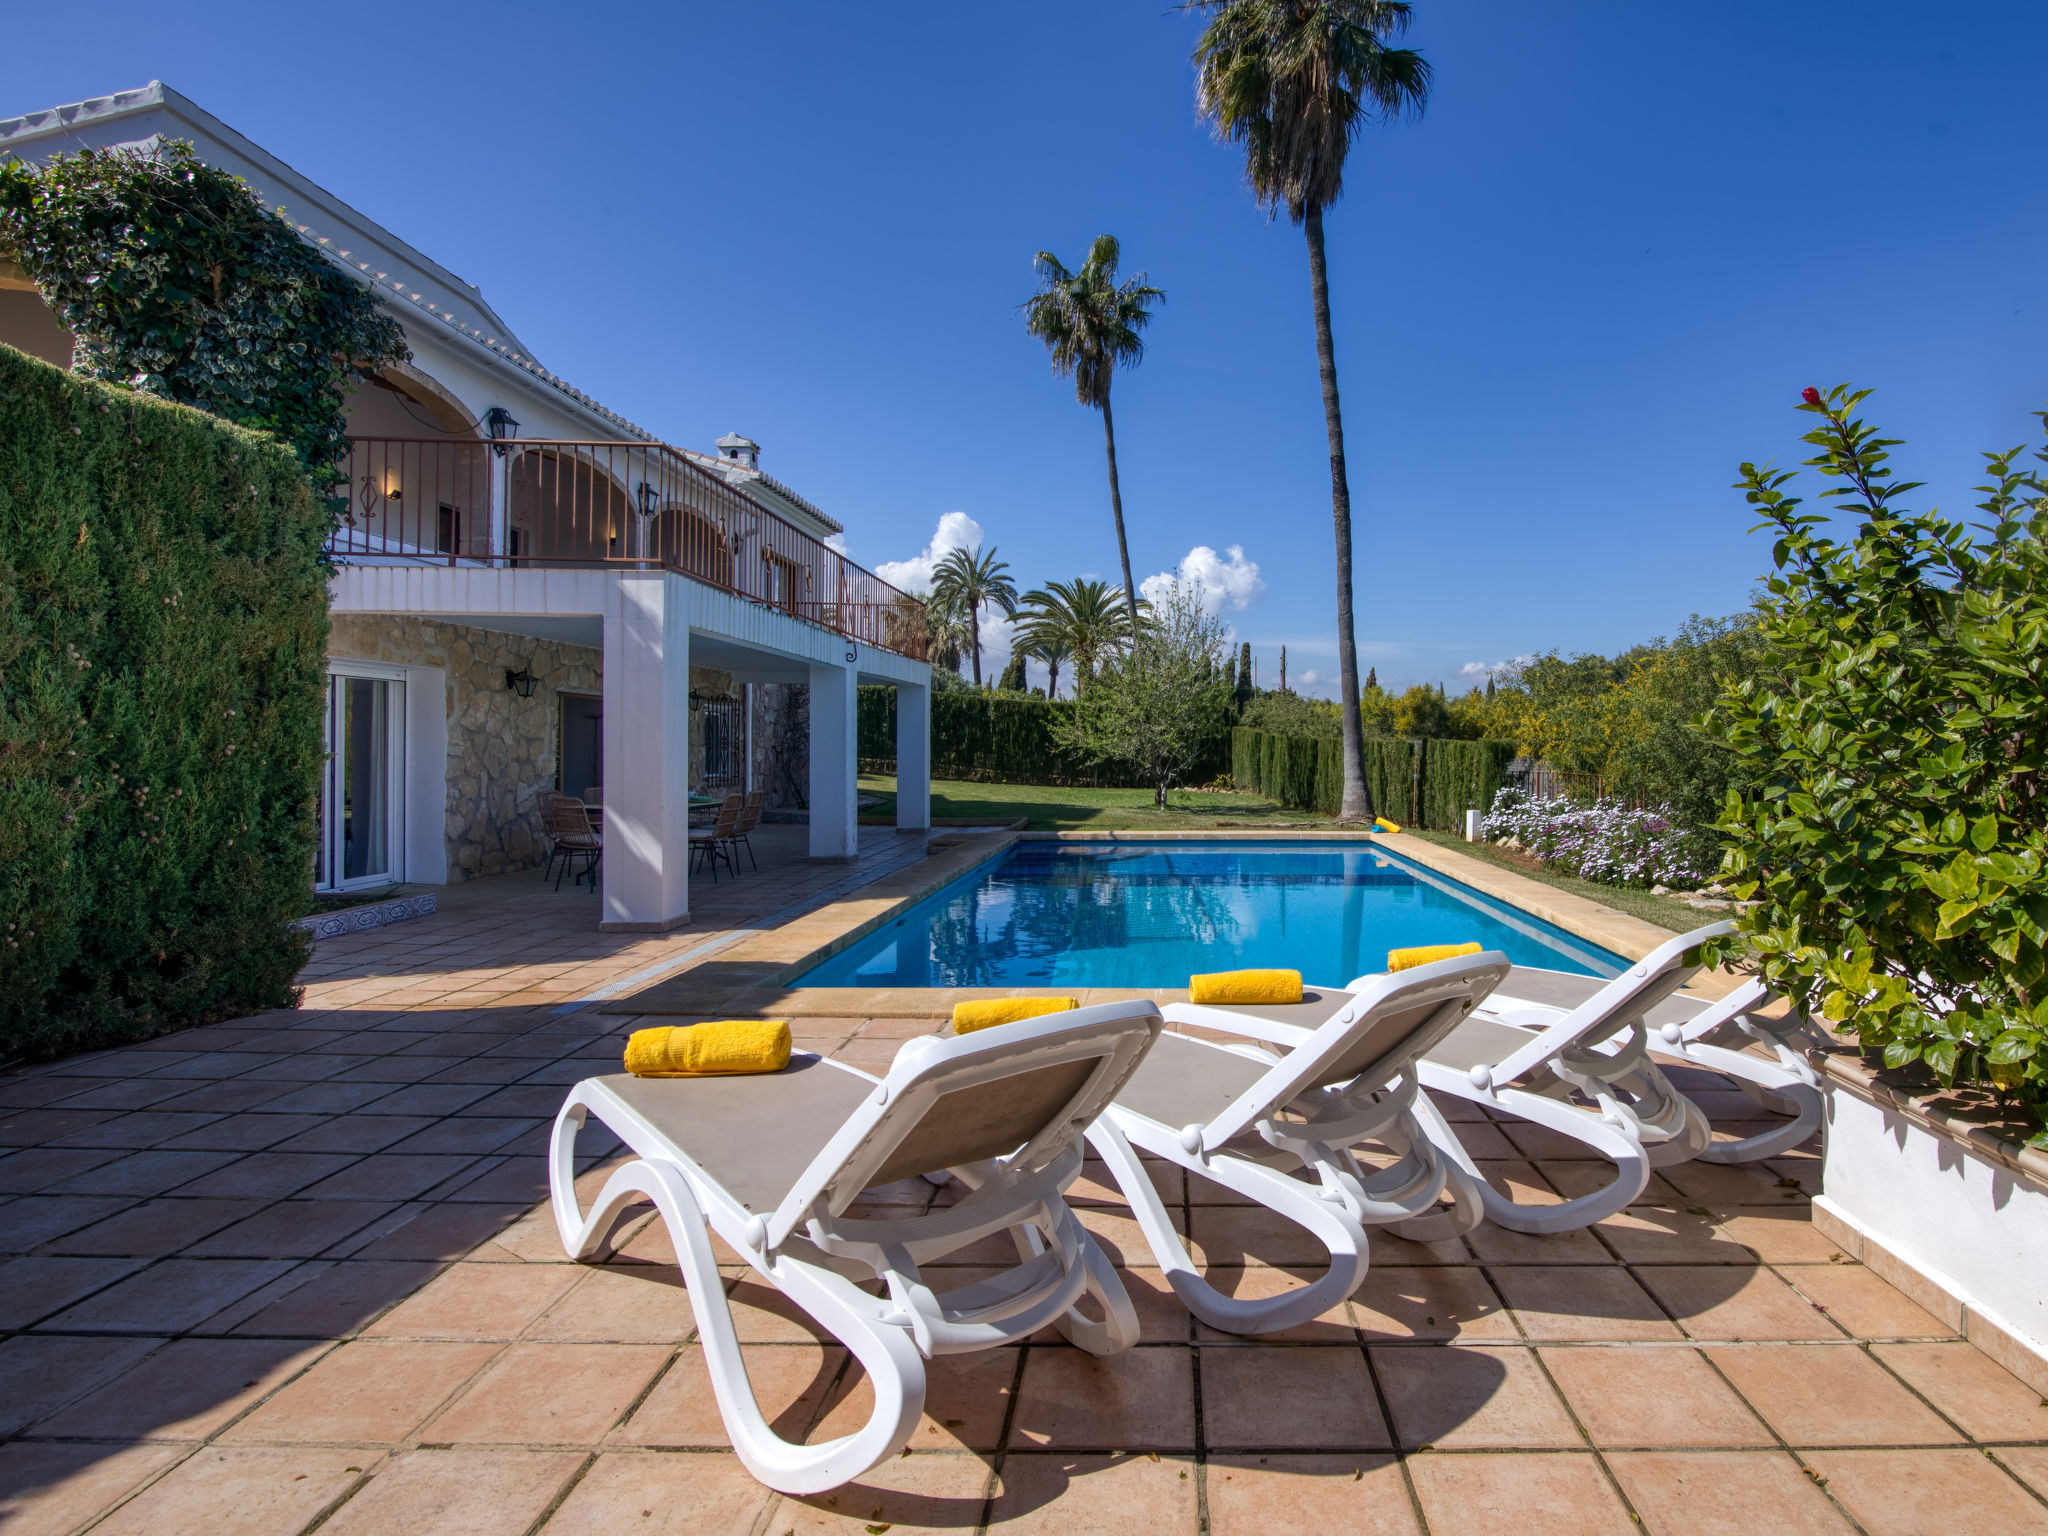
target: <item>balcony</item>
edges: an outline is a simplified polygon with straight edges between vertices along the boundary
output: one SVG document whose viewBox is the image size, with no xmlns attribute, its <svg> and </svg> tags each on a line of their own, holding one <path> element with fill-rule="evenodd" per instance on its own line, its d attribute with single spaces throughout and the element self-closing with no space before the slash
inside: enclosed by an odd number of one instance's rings
<svg viewBox="0 0 2048 1536">
<path fill-rule="evenodd" d="M 749 498 L 668 444 L 520 439 L 498 443 L 442 438 L 353 438 L 344 462 L 345 482 L 336 488 L 337 520 L 327 548 L 339 564 L 662 569 L 699 581 L 864 644 L 921 661 L 926 658 L 925 605 Z"/>
</svg>

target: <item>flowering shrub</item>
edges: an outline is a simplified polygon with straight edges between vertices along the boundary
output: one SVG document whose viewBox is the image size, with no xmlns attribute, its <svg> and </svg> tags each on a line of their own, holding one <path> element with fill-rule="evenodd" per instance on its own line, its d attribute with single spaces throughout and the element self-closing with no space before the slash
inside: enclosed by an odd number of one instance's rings
<svg viewBox="0 0 2048 1536">
<path fill-rule="evenodd" d="M 1713 861 L 1702 858 L 1698 836 L 1672 819 L 1666 807 L 1638 811 L 1607 798 L 1586 803 L 1559 798 L 1533 798 L 1515 788 L 1502 788 L 1481 825 L 1482 833 L 1493 842 L 1514 839 L 1521 847 L 1558 871 L 1605 883 L 1626 886 L 1697 886 L 1711 877 Z"/>
</svg>

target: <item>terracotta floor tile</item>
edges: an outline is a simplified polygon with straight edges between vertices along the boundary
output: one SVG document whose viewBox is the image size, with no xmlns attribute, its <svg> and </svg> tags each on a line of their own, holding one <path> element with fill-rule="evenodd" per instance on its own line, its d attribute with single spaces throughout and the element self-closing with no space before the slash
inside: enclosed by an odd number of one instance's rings
<svg viewBox="0 0 2048 1536">
<path fill-rule="evenodd" d="M 1451 1346 L 1412 1347 L 1377 1346 L 1369 1352 L 1391 1410 L 1399 1443 L 1406 1448 L 1429 1446 L 1446 1449 L 1578 1447 L 1584 1443 L 1528 1349 Z"/>
<path fill-rule="evenodd" d="M 394 1145 L 390 1150 L 399 1155 L 422 1153 L 465 1153 L 480 1154 L 495 1151 L 514 1138 L 535 1129 L 540 1122 L 528 1118 L 461 1116 L 441 1120 Z"/>
<path fill-rule="evenodd" d="M 32 1195 L 8 1201 L 0 1213 L 0 1253 L 27 1253 L 133 1207 L 133 1200 L 124 1196 Z"/>
<path fill-rule="evenodd" d="M 456 1339 L 513 1339 L 585 1275 L 583 1267 L 566 1264 L 514 1265 L 457 1264 L 366 1330 L 367 1336 Z"/>
<path fill-rule="evenodd" d="M 0 1194 L 31 1194 L 57 1182 L 80 1175 L 111 1160 L 120 1154 L 105 1150 L 46 1148 L 23 1149 L 0 1158 Z"/>
<path fill-rule="evenodd" d="M 216 1119 L 198 1129 L 163 1144 L 175 1149 L 245 1151 L 261 1150 L 324 1123 L 323 1117 L 303 1114 L 239 1113 Z"/>
<path fill-rule="evenodd" d="M 163 1536 L 169 1532 L 205 1531 L 208 1536 L 266 1536 L 300 1528 L 360 1480 L 361 1473 L 374 1465 L 374 1453 L 343 1448 L 246 1448 L 204 1447 L 93 1529 L 108 1536 Z"/>
<path fill-rule="evenodd" d="M 143 1111 L 130 1113 L 90 1126 L 58 1140 L 54 1145 L 143 1150 L 154 1147 L 204 1126 L 216 1117 L 200 1113 L 169 1111 Z"/>
<path fill-rule="evenodd" d="M 1625 1262 L 1647 1264 L 1755 1264 L 1756 1258 L 1750 1250 L 1720 1233 L 1703 1206 L 1675 1209 L 1654 1206 L 1635 1205 L 1598 1223 L 1596 1230 Z"/>
<path fill-rule="evenodd" d="M 464 1177 L 460 1184 L 451 1184 L 447 1198 L 460 1202 L 517 1203 L 523 1208 L 549 1196 L 545 1161 L 537 1157 L 499 1159 L 485 1158 L 472 1162 L 473 1177 Z"/>
<path fill-rule="evenodd" d="M 1010 1436 L 1012 1446 L 1045 1448 L 1176 1450 L 1194 1445 L 1192 1366 L 1190 1352 L 1179 1347 L 1139 1348 L 1106 1359 L 1069 1347 L 1029 1349 L 1020 1397 Z"/>
<path fill-rule="evenodd" d="M 110 1110 L 68 1110 L 60 1108 L 32 1108 L 0 1112 L 0 1146 L 28 1147 L 41 1145 L 69 1135 L 74 1131 L 113 1119 L 118 1112 Z"/>
<path fill-rule="evenodd" d="M 181 1332 L 194 1327 L 293 1268 L 292 1260 L 170 1259 L 155 1264 L 47 1320 L 45 1326 L 56 1329 L 137 1332 Z"/>
<path fill-rule="evenodd" d="M 1954 1337 L 1955 1332 L 1865 1266 L 1852 1264 L 1832 1265 L 1826 1263 L 1785 1269 L 1782 1273 L 1794 1288 L 1859 1339 Z"/>
<path fill-rule="evenodd" d="M 2048 1530 L 2048 1509 L 1985 1455 L 1972 1449 L 1948 1450 L 1876 1450 L 1811 1452 L 1804 1458 L 1827 1482 L 1828 1491 L 1874 1536 L 1923 1536 L 1927 1533 L 1986 1533 Z"/>
<path fill-rule="evenodd" d="M 231 1152 L 154 1150 L 131 1153 L 48 1187 L 47 1193 L 117 1195 L 136 1197 L 154 1196 L 176 1188 L 236 1160 L 241 1154 Z"/>
<path fill-rule="evenodd" d="M 1122 1271 L 1146 1328 L 1142 1336 L 1146 1342 L 1183 1342 L 1187 1339 L 1190 1316 L 1171 1289 L 1162 1272 L 1149 1270 Z M 1246 1268 L 1212 1268 L 1202 1276 L 1218 1293 L 1233 1299 L 1260 1300 L 1303 1289 L 1310 1281 L 1290 1270 L 1257 1266 Z M 1352 1305 L 1341 1301 L 1310 1320 L 1275 1333 L 1256 1336 L 1261 1342 L 1356 1343 L 1357 1335 Z M 1233 1334 L 1196 1322 L 1195 1337 L 1205 1342 L 1247 1341 L 1247 1336 Z M 1159 1308 L 1158 1326 L 1154 1327 L 1146 1316 L 1145 1303 L 1149 1300 Z M 1369 1271 L 1365 1285 L 1370 1286 L 1377 1271 Z"/>
<path fill-rule="evenodd" d="M 994 1536 L 1194 1536 L 1197 1517 L 1197 1489 L 1192 1464 L 1178 1457 L 1121 1456 L 1013 1455 L 1006 1458 L 987 1530 Z"/>
<path fill-rule="evenodd" d="M 1493 1274 L 1509 1306 L 1530 1338 L 1545 1341 L 1679 1340 L 1684 1336 L 1628 1270 L 1619 1267 L 1503 1266 Z"/>
<path fill-rule="evenodd" d="M 145 1261 L 132 1258 L 78 1258 L 27 1256 L 0 1263 L 0 1329 L 22 1329 L 117 1281 L 141 1268 Z"/>
<path fill-rule="evenodd" d="M 1015 1387 L 1020 1357 L 1016 1350 L 999 1349 L 970 1354 L 942 1356 L 927 1363 L 927 1392 L 923 1415 L 910 1443 L 915 1451 L 949 1452 L 964 1449 L 990 1452 L 1001 1445 L 1002 1428 Z M 809 1433 L 813 1443 L 859 1430 L 874 1412 L 874 1393 L 866 1375 L 854 1361 L 825 1394 L 823 1413 Z"/>
<path fill-rule="evenodd" d="M 1419 1529 L 1398 1465 L 1387 1455 L 1324 1455 L 1211 1456 L 1206 1483 L 1210 1536 L 1270 1536 L 1276 1530 L 1350 1536 L 1410 1536 Z"/>
<path fill-rule="evenodd" d="M 1197 1206 L 1191 1212 L 1190 1248 L 1198 1263 L 1217 1267 L 1229 1265 L 1314 1266 L 1318 1271 L 1328 1263 L 1328 1250 L 1311 1231 L 1265 1208 L 1254 1206 Z M 1134 1253 L 1148 1251 L 1141 1237 L 1134 1246 L 1123 1247 L 1127 1263 Z"/>
<path fill-rule="evenodd" d="M 260 1085 L 270 1094 L 263 1107 L 274 1112 L 341 1116 L 388 1095 L 392 1090 L 389 1084 L 330 1081 L 306 1085 L 295 1089 L 279 1084 Z M 235 1087 L 253 1087 L 238 1083 Z"/>
<path fill-rule="evenodd" d="M 1499 1127 L 1521 1156 L 1533 1160 L 1580 1161 L 1605 1160 L 1586 1143 L 1548 1127 L 1517 1119 L 1499 1121 Z"/>
<path fill-rule="evenodd" d="M 320 1529 L 332 1536 L 495 1536 L 525 1531 L 553 1501 L 583 1463 L 582 1452 L 476 1451 L 416 1451 L 396 1455 Z"/>
<path fill-rule="evenodd" d="M 402 1438 L 490 1361 L 501 1348 L 498 1344 L 360 1340 L 342 1346 L 223 1434 L 225 1440 L 247 1443 L 286 1442 L 392 1443 Z"/>
<path fill-rule="evenodd" d="M 248 1199 L 167 1197 L 129 1207 L 118 1214 L 45 1245 L 44 1252 L 158 1258 L 183 1250 L 213 1232 L 262 1209 L 266 1201 Z"/>
<path fill-rule="evenodd" d="M 1611 1184 L 1614 1174 L 1614 1166 L 1605 1162 L 1567 1162 L 1545 1161 L 1534 1165 L 1541 1177 L 1556 1188 L 1564 1198 L 1576 1198 L 1597 1192 Z M 1630 1205 L 1674 1206 L 1681 1207 L 1692 1202 L 1664 1180 L 1658 1173 L 1653 1172 L 1643 1191 L 1636 1196 Z"/>
<path fill-rule="evenodd" d="M 1687 1197 L 1704 1204 L 1782 1204 L 1784 1195 L 1792 1192 L 1778 1182 L 1783 1175 L 1762 1164 L 1722 1164 L 1701 1162 L 1696 1160 L 1658 1170 L 1663 1178 Z"/>
<path fill-rule="evenodd" d="M 424 1438 L 438 1443 L 594 1445 L 613 1429 L 671 1354 L 670 1348 L 653 1345 L 516 1343 L 490 1365 L 463 1395 L 421 1431 Z"/>
<path fill-rule="evenodd" d="M 204 1438 L 312 1363 L 325 1346 L 270 1340 L 189 1339 L 176 1341 L 36 1427 L 37 1434 L 62 1438 L 195 1440 Z"/>
<path fill-rule="evenodd" d="M 614 1437 L 620 1444 L 681 1448 L 726 1446 L 730 1444 L 699 1349 L 686 1347 Z M 762 1413 L 778 1435 L 790 1440 L 804 1440 L 847 1357 L 843 1348 L 802 1345 L 745 1346 L 743 1354 L 750 1383 Z"/>
<path fill-rule="evenodd" d="M 991 1470 L 980 1458 L 955 1454 L 926 1454 L 892 1458 L 845 1486 L 811 1498 L 780 1498 L 763 1526 L 778 1536 L 854 1536 L 880 1526 L 899 1534 L 973 1531 L 985 1506 Z"/>
<path fill-rule="evenodd" d="M 414 1214 L 365 1246 L 352 1250 L 350 1256 L 358 1259 L 399 1260 L 459 1259 L 525 1214 L 524 1205 L 472 1203 L 419 1205 L 411 1208 Z"/>
<path fill-rule="evenodd" d="M 1461 1266 L 1393 1267 L 1375 1264 L 1353 1298 L 1353 1315 L 1369 1339 L 1458 1339 L 1464 1341 L 1516 1341 L 1520 1336 L 1499 1297 L 1478 1268 Z"/>
<path fill-rule="evenodd" d="M 638 1536 L 749 1536 L 774 1494 L 753 1479 L 735 1457 L 728 1455 L 672 1455 L 611 1452 L 601 1455 L 542 1529 L 550 1536 L 615 1536 L 628 1529 Z M 795 1530 L 804 1506 L 791 1504 L 787 1529 Z M 930 1458 L 910 1458 L 904 1466 Z"/>
<path fill-rule="evenodd" d="M 378 1152 L 436 1122 L 428 1116 L 406 1116 L 365 1112 L 327 1117 L 305 1117 L 314 1121 L 310 1126 L 277 1144 L 275 1150 L 290 1152 L 366 1154 Z"/>
<path fill-rule="evenodd" d="M 2001 1447 L 1994 1454 L 1999 1461 L 2006 1465 L 2038 1494 L 2048 1499 L 2048 1448 L 2035 1446 L 2031 1447 Z"/>
<path fill-rule="evenodd" d="M 1888 1343 L 1873 1346 L 1872 1354 L 1979 1441 L 2048 1441 L 2048 1410 L 2039 1395 L 1969 1343 Z"/>
<path fill-rule="evenodd" d="M 243 1315 L 219 1319 L 209 1325 L 209 1332 L 224 1326 L 232 1334 L 334 1339 L 354 1334 L 384 1311 L 429 1282 L 443 1267 L 430 1261 L 351 1261 L 307 1265 L 304 1279 L 279 1295 L 253 1298 L 257 1305 L 242 1304 Z"/>
<path fill-rule="evenodd" d="M 146 1446 L 118 1449 L 102 1446 L 15 1442 L 0 1445 L 0 1527 L 11 1536 L 67 1536 L 185 1453 L 184 1447 Z"/>
<path fill-rule="evenodd" d="M 1837 1260 L 1842 1253 L 1835 1243 L 1813 1227 L 1810 1207 L 1804 1201 L 1797 1205 L 1771 1206 L 1716 1206 L 1712 1208 L 1720 1235 L 1752 1250 L 1762 1262 L 1789 1264 L 1824 1264 Z"/>
<path fill-rule="evenodd" d="M 689 1296 L 675 1267 L 619 1264 L 586 1269 L 583 1278 L 528 1330 L 527 1338 L 555 1342 L 591 1342 L 682 1344 L 694 1335 L 695 1327 Z"/>
<path fill-rule="evenodd" d="M 1391 1440 L 1363 1354 L 1354 1347 L 1241 1346 L 1204 1349 L 1199 1354 L 1204 1434 L 1208 1446 L 1224 1449 L 1298 1450 L 1391 1448 Z"/>
<path fill-rule="evenodd" d="M 1859 1348 L 1850 1345 L 1804 1347 L 1713 1347 L 1704 1352 L 1757 1411 L 1793 1446 L 1942 1444 L 1962 1439 Z"/>
<path fill-rule="evenodd" d="M 397 1207 L 391 1202 L 284 1200 L 191 1245 L 192 1257 L 315 1257 Z"/>
<path fill-rule="evenodd" d="M 823 1326 L 812 1319 L 784 1294 L 763 1282 L 750 1271 L 739 1271 L 737 1280 L 728 1293 L 738 1338 L 743 1343 L 832 1343 Z M 934 1270 L 931 1277 L 942 1287 L 950 1284 L 943 1271 Z"/>
<path fill-rule="evenodd" d="M 305 1187 L 302 1192 L 308 1198 L 409 1200 L 464 1171 L 475 1161 L 465 1156 L 404 1155 L 381 1153 L 360 1158 L 333 1175 Z"/>
<path fill-rule="evenodd" d="M 163 1342 L 156 1338 L 22 1335 L 0 1342 L 0 1437 L 11 1435 L 124 1370 Z"/>
<path fill-rule="evenodd" d="M 1432 1536 L 1497 1536 L 1508 1530 L 1519 1536 L 1597 1536 L 1601 1533 L 1636 1533 L 1638 1529 L 1590 1454 L 1502 1454 L 1498 1455 L 1428 1455 L 1412 1458 L 1408 1466 Z"/>
<path fill-rule="evenodd" d="M 1544 1235 L 1526 1234 L 1498 1226 L 1490 1221 L 1483 1221 L 1463 1239 L 1480 1262 L 1492 1265 L 1515 1264 L 1609 1264 L 1618 1262 L 1610 1251 L 1587 1230 Z"/>
<path fill-rule="evenodd" d="M 1692 1347 L 1595 1346 L 1541 1349 L 1539 1353 L 1554 1381 L 1596 1445 L 1604 1447 L 1770 1447 L 1777 1442 L 1764 1425 Z"/>
<path fill-rule="evenodd" d="M 1733 1266 L 1648 1266 L 1635 1272 L 1692 1338 L 1708 1340 L 1840 1340 L 1843 1332 L 1768 1269 Z"/>
<path fill-rule="evenodd" d="M 1628 1497 L 1645 1518 L 1645 1530 L 1652 1536 L 1845 1536 L 1853 1529 L 1791 1456 L 1779 1451 L 1707 1452 L 1656 1451 L 1611 1455 L 1608 1463 Z"/>
</svg>

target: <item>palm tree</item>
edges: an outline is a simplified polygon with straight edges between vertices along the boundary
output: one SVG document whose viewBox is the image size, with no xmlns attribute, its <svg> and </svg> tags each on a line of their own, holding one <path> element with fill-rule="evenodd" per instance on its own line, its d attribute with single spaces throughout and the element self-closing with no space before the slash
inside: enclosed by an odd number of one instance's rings
<svg viewBox="0 0 2048 1536">
<path fill-rule="evenodd" d="M 966 615 L 934 594 L 928 594 L 923 602 L 927 660 L 934 666 L 959 674 L 970 638 L 969 624 Z"/>
<path fill-rule="evenodd" d="M 1130 611 L 1123 595 L 1101 580 L 1077 579 L 1070 582 L 1049 582 L 1045 588 L 1032 590 L 1021 601 L 1026 611 L 1023 639 L 1043 656 L 1045 646 L 1057 644 L 1074 658 L 1077 695 L 1092 680 L 1099 660 L 1128 642 L 1131 636 Z"/>
<path fill-rule="evenodd" d="M 1021 653 L 1038 658 L 1046 664 L 1048 671 L 1047 700 L 1056 699 L 1061 666 L 1072 657 L 1072 652 L 1065 640 L 1048 635 L 1042 638 L 1025 641 L 1029 648 Z"/>
<path fill-rule="evenodd" d="M 1329 305 L 1323 214 L 1341 193 L 1345 160 L 1352 141 L 1366 123 L 1422 114 L 1432 82 L 1432 68 L 1418 52 L 1387 45 L 1407 28 L 1412 12 L 1405 0 L 1185 0 L 1186 6 L 1212 16 L 1195 49 L 1199 107 L 1221 138 L 1243 147 L 1250 186 L 1261 206 L 1276 212 L 1281 206 L 1306 231 L 1317 349 L 1330 459 L 1335 540 L 1344 761 L 1339 820 L 1360 821 L 1373 816 L 1373 805 L 1365 780 L 1353 604 L 1351 511 Z"/>
<path fill-rule="evenodd" d="M 975 686 L 982 686 L 979 622 L 982 607 L 994 604 L 1008 617 L 1015 617 L 1017 606 L 1016 582 L 1007 575 L 1008 563 L 996 560 L 993 546 L 984 554 L 978 546 L 974 551 L 956 548 L 933 570 L 932 599 L 967 620 Z"/>
<path fill-rule="evenodd" d="M 1152 317 L 1151 306 L 1166 297 L 1161 289 L 1147 285 L 1142 272 L 1119 285 L 1116 280 L 1120 251 L 1118 240 L 1107 234 L 1096 237 L 1079 273 L 1068 270 L 1051 252 L 1039 251 L 1033 260 L 1041 291 L 1023 305 L 1027 331 L 1047 344 L 1057 376 L 1073 375 L 1078 401 L 1103 413 L 1110 494 L 1126 603 L 1133 612 L 1138 608 L 1121 502 L 1111 401 L 1111 382 L 1117 366 L 1134 366 L 1142 359 L 1143 345 L 1139 333 Z"/>
</svg>

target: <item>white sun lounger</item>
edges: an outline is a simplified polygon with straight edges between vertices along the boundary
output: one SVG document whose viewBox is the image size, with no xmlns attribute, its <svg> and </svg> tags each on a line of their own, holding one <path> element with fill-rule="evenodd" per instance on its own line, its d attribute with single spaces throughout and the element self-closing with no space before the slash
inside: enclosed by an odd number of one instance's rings
<svg viewBox="0 0 2048 1536">
<path fill-rule="evenodd" d="M 591 1077 L 573 1087 L 555 1123 L 550 1169 L 553 1207 L 564 1246 L 579 1261 L 608 1253 L 614 1221 L 625 1207 L 651 1198 L 672 1235 L 718 1405 L 738 1456 L 757 1479 L 782 1493 L 809 1494 L 839 1486 L 903 1449 L 924 1407 L 926 1358 L 999 1346 L 1055 1324 L 1078 1346 L 1103 1355 L 1135 1343 L 1138 1319 L 1119 1278 L 1063 1199 L 1083 1164 L 1081 1133 L 1130 1077 L 1163 1026 L 1153 1004 L 1125 1002 L 1086 1008 L 956 1037 L 910 1040 L 881 1080 L 844 1064 L 801 1053 L 776 1074 L 682 1079 Z M 858 1432 L 813 1446 L 781 1439 L 763 1417 L 748 1379 L 712 1241 L 712 1232 L 853 1352 L 872 1383 L 876 1407 Z M 972 1188 L 957 1204 L 909 1219 L 863 1219 L 845 1214 L 869 1187 L 952 1169 Z M 596 1115 L 637 1154 L 611 1176 L 586 1216 L 573 1187 L 575 1137 L 589 1115 Z M 939 1293 L 921 1266 L 1006 1229 L 1018 1245 L 1019 1263 L 987 1280 Z M 1102 1322 L 1073 1310 L 1084 1292 L 1095 1298 Z M 861 1286 L 881 1280 L 879 1297 Z"/>
<path fill-rule="evenodd" d="M 1804 1046 L 1823 1042 L 1802 1014 L 1767 1017 L 1761 1012 L 1778 997 L 1760 980 L 1749 980 L 1715 1003 L 1674 994 L 1644 1013 L 1652 1053 L 1723 1075 L 1757 1106 L 1789 1117 L 1784 1123 L 1743 1138 L 1711 1142 L 1696 1155 L 1702 1161 L 1733 1164 L 1767 1159 L 1806 1141 L 1819 1126 L 1823 1112 L 1817 1074 L 1804 1055 Z M 1588 1003 L 1604 984 L 1599 978 L 1517 966 L 1488 1003 L 1489 1011 L 1512 1012 L 1526 1024 L 1562 1017 Z M 1693 945 L 1727 930 L 1725 924 L 1683 935 L 1679 942 Z M 1754 1044 L 1770 1049 L 1770 1060 L 1744 1048 Z"/>
<path fill-rule="evenodd" d="M 1372 980 L 1350 995 L 1307 990 L 1301 1005 L 1170 1006 L 1170 1020 L 1239 1036 L 1227 1044 L 1170 1032 L 1162 1037 L 1088 1137 L 1125 1194 L 1169 1283 L 1194 1315 L 1222 1331 L 1258 1336 L 1313 1318 L 1354 1292 L 1368 1268 L 1366 1225 L 1390 1223 L 1406 1235 L 1440 1238 L 1478 1219 L 1478 1181 L 1443 1153 L 1417 1120 L 1417 1057 L 1459 1027 L 1511 968 L 1498 952 L 1449 960 Z M 1328 1248 L 1328 1271 L 1306 1287 L 1273 1298 L 1243 1299 L 1223 1295 L 1198 1272 L 1138 1154 L 1157 1156 L 1222 1185 L 1309 1229 Z M 1350 1148 L 1374 1139 L 1398 1154 L 1387 1169 L 1362 1167 Z M 1448 1187 L 1455 1217 L 1430 1216 Z M 1285 1045 L 1284 1054 L 1254 1041 Z"/>
</svg>

